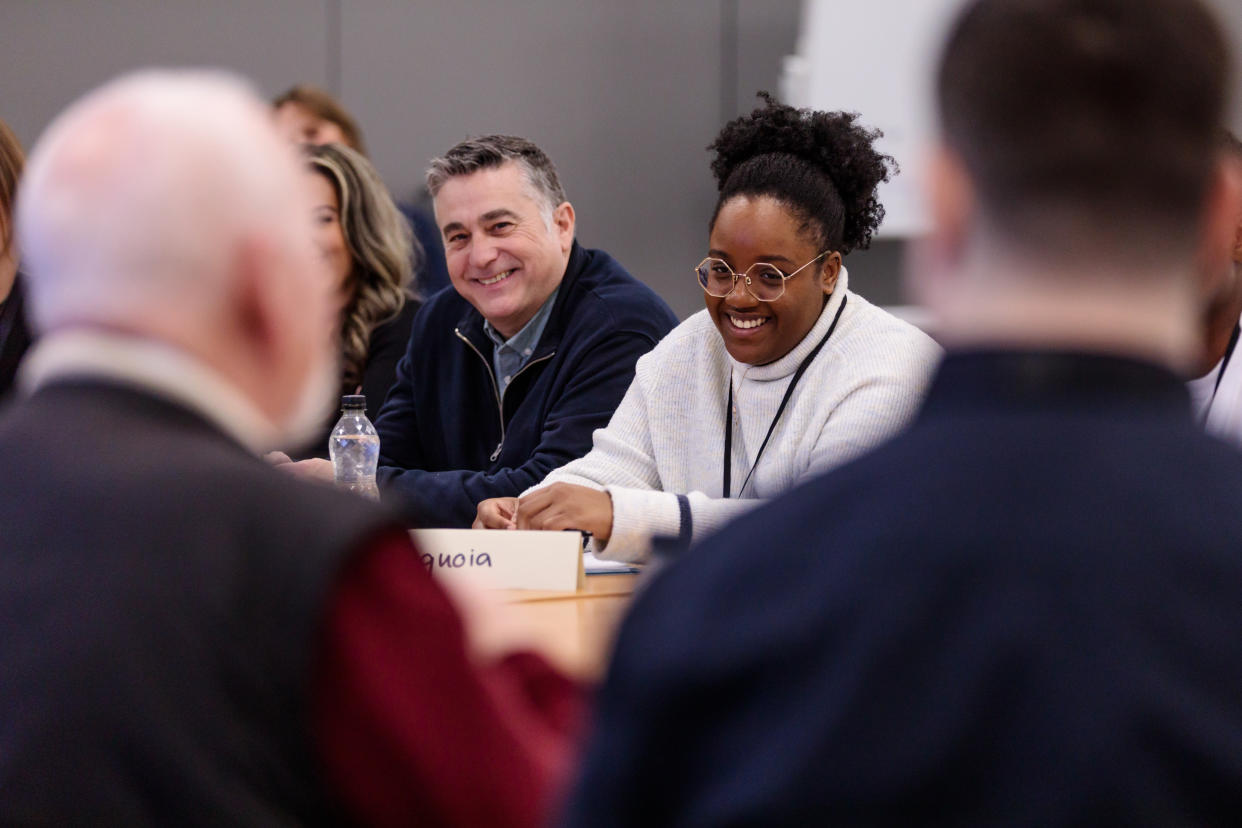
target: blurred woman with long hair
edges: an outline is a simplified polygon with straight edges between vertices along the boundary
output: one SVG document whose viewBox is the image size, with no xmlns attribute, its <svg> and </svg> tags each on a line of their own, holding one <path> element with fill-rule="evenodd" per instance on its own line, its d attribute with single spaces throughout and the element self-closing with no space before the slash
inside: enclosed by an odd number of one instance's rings
<svg viewBox="0 0 1242 828">
<path fill-rule="evenodd" d="M 304 147 L 308 174 L 312 179 L 314 197 L 313 212 L 316 242 L 328 266 L 338 275 L 341 300 L 340 332 L 342 351 L 341 394 L 365 394 L 368 418 L 374 419 L 394 380 L 397 363 L 406 350 L 413 319 L 421 303 L 411 287 L 412 261 L 419 255 L 408 226 L 371 163 L 359 153 L 338 143 Z M 327 456 L 328 428 L 321 439 L 302 452 L 300 456 Z"/>
</svg>

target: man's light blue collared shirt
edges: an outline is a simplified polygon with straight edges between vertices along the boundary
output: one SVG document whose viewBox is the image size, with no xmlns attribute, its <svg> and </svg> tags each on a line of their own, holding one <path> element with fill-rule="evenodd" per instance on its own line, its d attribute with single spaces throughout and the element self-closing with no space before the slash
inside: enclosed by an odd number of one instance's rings
<svg viewBox="0 0 1242 828">
<path fill-rule="evenodd" d="M 519 331 L 506 341 L 486 319 L 483 326 L 486 334 L 494 343 L 493 364 L 496 379 L 499 390 L 502 395 L 512 379 L 528 361 L 538 344 L 544 330 L 559 291 L 559 287 L 548 297 L 535 314 Z"/>
</svg>

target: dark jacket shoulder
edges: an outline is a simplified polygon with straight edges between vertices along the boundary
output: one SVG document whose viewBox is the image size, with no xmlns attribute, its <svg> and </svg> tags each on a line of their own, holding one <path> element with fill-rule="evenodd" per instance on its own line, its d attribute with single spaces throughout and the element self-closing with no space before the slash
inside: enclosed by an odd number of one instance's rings
<svg viewBox="0 0 1242 828">
<path fill-rule="evenodd" d="M 65 380 L 48 385 L 0 414 L 0 465 L 22 483 L 20 496 L 0 499 L 0 559 L 6 561 L 0 594 L 8 635 L 0 638 L 0 710 L 22 710 L 19 733 L 11 716 L 0 729 L 0 823 L 23 822 L 30 814 L 57 823 L 179 824 L 207 812 L 227 824 L 301 824 L 329 818 L 310 728 L 313 659 L 324 609 L 343 564 L 377 535 L 397 526 L 379 506 L 279 474 L 199 415 L 162 397 L 111 381 Z M 115 773 L 122 752 L 128 773 Z M 65 729 L 66 715 L 81 724 Z"/>
<path fill-rule="evenodd" d="M 421 299 L 414 297 L 408 297 L 396 315 L 382 322 L 373 329 L 370 339 L 369 355 L 373 355 L 378 351 L 383 351 L 388 347 L 398 345 L 403 350 L 408 341 L 413 321 L 424 303 Z"/>
<path fill-rule="evenodd" d="M 658 341 L 678 322 L 666 304 L 652 289 L 629 273 L 608 253 L 597 249 L 579 248 L 582 258 L 579 274 L 568 286 L 570 296 L 565 299 L 566 308 L 571 307 L 584 318 L 577 319 L 581 324 L 594 323 L 607 325 L 614 332 L 630 332 L 644 335 Z"/>
<path fill-rule="evenodd" d="M 0 304 L 0 401 L 5 400 L 9 395 L 14 384 L 21 359 L 32 343 L 32 336 L 26 318 L 23 277 L 19 272 L 7 297 Z"/>
</svg>

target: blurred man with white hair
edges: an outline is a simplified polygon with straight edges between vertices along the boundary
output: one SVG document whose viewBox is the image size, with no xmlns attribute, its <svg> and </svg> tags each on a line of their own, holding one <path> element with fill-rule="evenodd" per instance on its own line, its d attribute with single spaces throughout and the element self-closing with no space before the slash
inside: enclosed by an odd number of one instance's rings
<svg viewBox="0 0 1242 828">
<path fill-rule="evenodd" d="M 51 126 L 32 154 L 19 201 L 18 232 L 30 273 L 29 302 L 41 340 L 22 371 L 25 395 L 0 418 L 0 466 L 10 481 L 0 511 L 0 823 L 285 824 L 341 819 L 376 824 L 535 824 L 544 818 L 548 793 L 561 771 L 577 698 L 574 686 L 529 652 L 483 661 L 467 651 L 461 620 L 422 567 L 404 531 L 379 506 L 279 474 L 255 456 L 317 425 L 334 373 L 332 280 L 314 253 L 306 179 L 257 98 L 239 81 L 214 74 L 150 72 L 119 79 L 75 104 Z"/>
</svg>

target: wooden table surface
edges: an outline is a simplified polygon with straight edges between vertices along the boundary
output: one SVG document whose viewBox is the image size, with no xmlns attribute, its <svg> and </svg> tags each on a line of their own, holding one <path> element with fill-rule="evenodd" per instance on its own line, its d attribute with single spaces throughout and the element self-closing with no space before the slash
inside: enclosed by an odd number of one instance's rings
<svg viewBox="0 0 1242 828">
<path fill-rule="evenodd" d="M 607 664 L 616 630 L 630 602 L 638 575 L 632 574 L 587 575 L 585 589 L 572 593 L 522 590 L 502 590 L 501 597 L 531 630 L 542 647 L 542 651 L 558 666 L 580 679 L 592 681 L 601 679 Z"/>
</svg>

